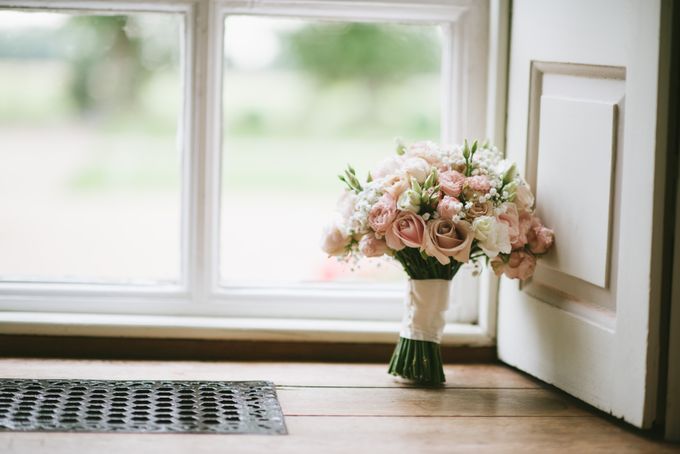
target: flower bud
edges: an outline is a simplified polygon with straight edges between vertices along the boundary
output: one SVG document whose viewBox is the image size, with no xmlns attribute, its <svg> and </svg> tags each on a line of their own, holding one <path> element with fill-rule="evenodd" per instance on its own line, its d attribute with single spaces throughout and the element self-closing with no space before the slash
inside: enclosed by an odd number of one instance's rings
<svg viewBox="0 0 680 454">
<path fill-rule="evenodd" d="M 433 187 L 435 182 L 437 178 L 437 172 L 436 168 L 433 168 L 432 170 L 425 181 L 423 187 L 424 189 L 428 189 Z"/>
<path fill-rule="evenodd" d="M 517 173 L 516 164 L 512 162 L 512 165 L 504 172 L 502 180 L 505 185 L 509 184 L 515 177 Z"/>
<path fill-rule="evenodd" d="M 400 138 L 395 138 L 396 152 L 399 156 L 403 155 L 406 153 L 407 149 L 402 139 Z"/>
<path fill-rule="evenodd" d="M 469 159 L 470 155 L 470 149 L 468 145 L 467 138 L 464 142 L 463 153 L 464 158 L 467 160 Z"/>
<path fill-rule="evenodd" d="M 410 189 L 401 194 L 397 203 L 397 208 L 404 211 L 410 211 L 414 213 L 418 213 L 422 202 L 420 192 L 413 189 Z"/>
<path fill-rule="evenodd" d="M 506 184 L 503 188 L 503 192 L 505 196 L 507 201 L 512 202 L 515 200 L 516 195 L 518 186 L 516 181 L 511 181 L 510 183 Z"/>
</svg>

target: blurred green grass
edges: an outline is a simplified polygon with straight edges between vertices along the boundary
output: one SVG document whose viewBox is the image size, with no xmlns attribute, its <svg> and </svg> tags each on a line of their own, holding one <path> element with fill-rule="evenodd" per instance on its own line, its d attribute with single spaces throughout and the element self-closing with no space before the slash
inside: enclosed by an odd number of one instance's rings
<svg viewBox="0 0 680 454">
<path fill-rule="evenodd" d="M 245 74 L 231 71 L 224 79 L 224 160 L 223 183 L 228 190 L 238 192 L 276 190 L 290 192 L 337 192 L 341 185 L 335 176 L 350 162 L 364 175 L 375 162 L 393 151 L 393 138 L 400 135 L 408 139 L 438 138 L 439 128 L 438 75 L 417 75 L 369 94 L 364 85 L 350 81 L 321 85 L 295 71 L 265 71 Z M 180 177 L 180 157 L 176 132 L 180 111 L 181 83 L 174 72 L 159 72 L 145 82 L 134 109 L 114 111 L 104 116 L 81 116 L 68 95 L 69 66 L 53 61 L 0 61 L 0 128 L 17 126 L 73 128 L 89 132 L 92 141 L 91 150 L 64 184 L 66 190 L 82 193 L 97 191 L 164 191 L 177 189 Z"/>
</svg>

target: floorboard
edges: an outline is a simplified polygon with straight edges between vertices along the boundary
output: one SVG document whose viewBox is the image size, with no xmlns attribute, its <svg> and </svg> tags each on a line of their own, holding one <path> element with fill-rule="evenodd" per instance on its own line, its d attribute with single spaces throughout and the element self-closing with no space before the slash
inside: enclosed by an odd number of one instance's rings
<svg viewBox="0 0 680 454">
<path fill-rule="evenodd" d="M 420 417 L 433 416 L 584 416 L 589 415 L 586 411 L 574 405 L 571 400 L 551 391 L 542 389 L 381 389 L 359 388 L 284 388 L 278 388 L 279 399 L 286 414 L 300 416 L 316 415 L 339 416 L 416 416 Z"/>
<path fill-rule="evenodd" d="M 233 362 L 145 361 L 29 359 L 0 358 L 0 376 L 35 378 L 81 378 L 104 379 L 235 380 L 269 380 L 280 386 L 408 387 L 412 385 L 387 374 L 387 364 L 300 363 L 278 362 Z M 446 387 L 461 388 L 539 388 L 539 383 L 510 369 L 493 364 L 482 364 L 468 365 L 445 365 Z"/>
<path fill-rule="evenodd" d="M 439 389 L 418 389 L 385 374 L 385 365 L 298 363 L 259 363 L 0 359 L 0 376 L 19 378 L 163 379 L 186 380 L 270 380 L 276 383 L 289 432 L 289 436 L 155 434 L 30 433 L 0 432 L 0 453 L 15 454 L 52 453 L 56 454 L 119 453 L 169 454 L 184 453 L 349 453 L 452 453 L 457 452 L 492 453 L 515 452 L 529 453 L 572 452 L 660 453 L 680 452 L 680 446 L 663 443 L 617 423 L 573 399 L 507 367 L 491 364 L 446 366 L 447 387 Z"/>
</svg>

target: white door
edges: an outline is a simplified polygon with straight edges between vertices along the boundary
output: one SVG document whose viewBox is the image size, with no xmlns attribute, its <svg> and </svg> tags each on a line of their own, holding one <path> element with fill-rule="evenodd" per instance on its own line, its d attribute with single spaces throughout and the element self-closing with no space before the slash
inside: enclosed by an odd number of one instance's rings
<svg viewBox="0 0 680 454">
<path fill-rule="evenodd" d="M 522 168 L 536 194 L 538 213 L 557 235 L 554 249 L 539 265 L 532 281 L 519 285 L 517 281 L 502 280 L 499 295 L 498 348 L 500 359 L 636 426 L 649 428 L 656 415 L 656 390 L 658 370 L 658 334 L 661 278 L 660 265 L 664 166 L 663 111 L 663 68 L 658 65 L 667 34 L 661 13 L 668 5 L 661 0 L 514 0 L 512 8 L 506 153 Z"/>
</svg>

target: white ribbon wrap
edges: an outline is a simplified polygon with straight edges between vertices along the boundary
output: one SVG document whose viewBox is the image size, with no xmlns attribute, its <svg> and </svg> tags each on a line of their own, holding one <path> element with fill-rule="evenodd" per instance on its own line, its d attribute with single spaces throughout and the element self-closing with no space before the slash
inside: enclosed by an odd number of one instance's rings
<svg viewBox="0 0 680 454">
<path fill-rule="evenodd" d="M 445 314 L 449 304 L 450 281 L 441 279 L 429 279 L 425 280 L 409 280 L 406 297 L 400 336 L 408 339 L 440 343 L 445 324 Z"/>
</svg>

